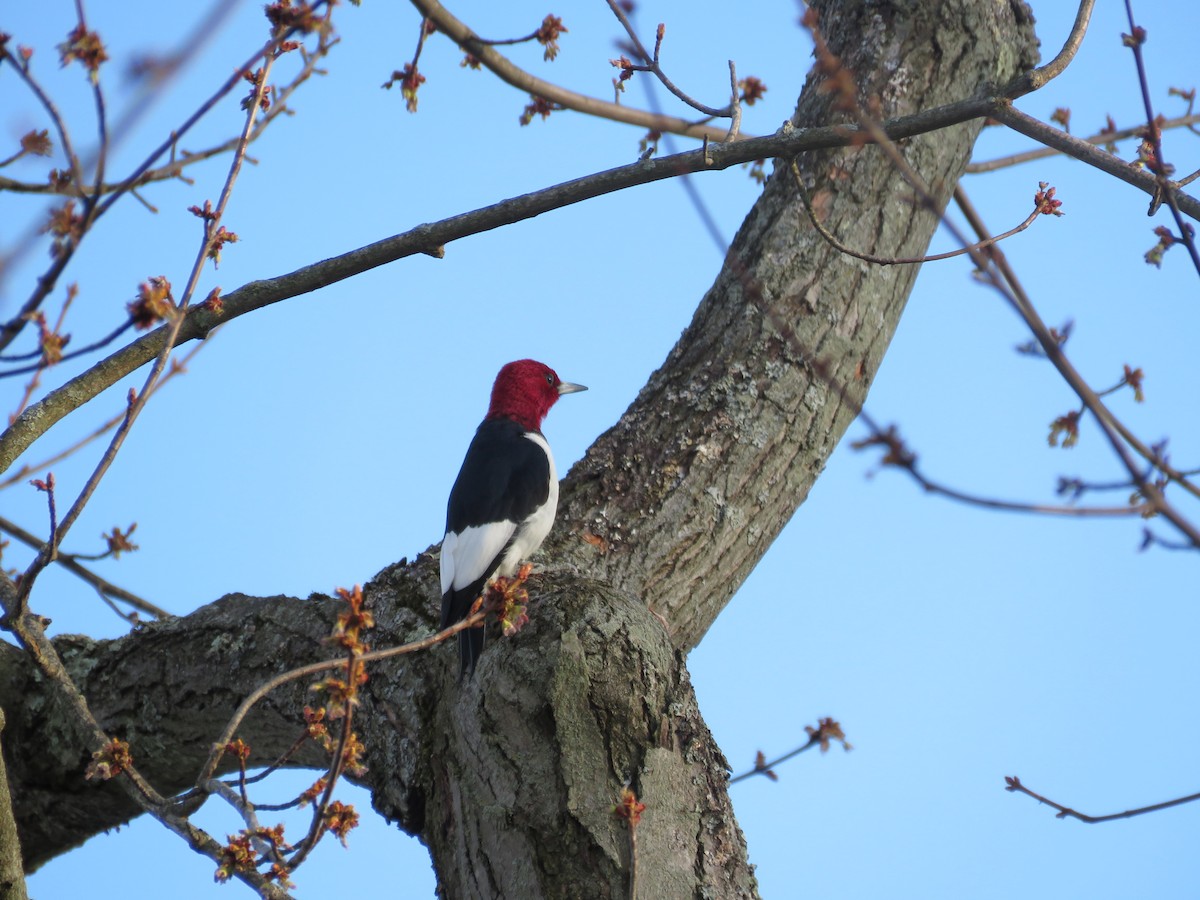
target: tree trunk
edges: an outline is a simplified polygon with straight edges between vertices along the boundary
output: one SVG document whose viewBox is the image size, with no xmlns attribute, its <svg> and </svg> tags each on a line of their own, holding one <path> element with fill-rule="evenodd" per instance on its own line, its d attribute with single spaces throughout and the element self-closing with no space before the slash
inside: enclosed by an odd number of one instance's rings
<svg viewBox="0 0 1200 900">
<path fill-rule="evenodd" d="M 575 528 L 555 530 L 554 556 L 568 558 L 583 571 L 643 596 L 668 622 L 675 645 L 687 650 L 701 638 L 806 496 L 864 400 L 918 273 L 918 265 L 875 266 L 839 253 L 813 229 L 786 164 L 779 165 L 736 236 L 724 266 L 671 354 L 616 425 L 596 441 L 566 479 L 559 512 Z M 1031 17 L 1023 3 L 938 2 L 825 2 L 815 3 L 828 44 L 855 76 L 860 104 L 868 110 L 878 97 L 878 119 L 899 116 L 971 96 L 986 84 L 1002 83 L 1037 62 Z M 821 223 L 847 246 L 881 257 L 920 257 L 939 224 L 877 146 L 860 146 L 812 154 L 798 160 Z M 904 158 L 933 188 L 940 213 L 962 172 L 983 122 L 974 121 L 900 142 Z M 811 72 L 791 122 L 798 128 L 852 121 Z M 580 529 L 601 539 L 579 542 Z"/>
<path fill-rule="evenodd" d="M 916 266 L 873 267 L 834 251 L 811 227 L 787 167 L 778 166 L 686 332 L 620 421 L 596 442 L 564 482 L 558 523 L 543 557 L 556 567 L 531 581 L 531 624 L 513 638 L 490 641 L 474 679 L 458 686 L 453 651 L 440 650 L 373 667 L 357 720 L 365 745 L 375 808 L 429 845 L 445 898 L 627 897 L 632 859 L 629 828 L 611 812 L 625 784 L 648 806 L 637 832 L 638 895 L 642 897 L 754 897 L 757 889 L 727 793 L 725 762 L 700 717 L 683 661 L 805 497 L 867 392 L 916 277 Z M 115 642 L 62 637 L 58 642 L 103 726 L 131 743 L 134 760 L 164 794 L 188 788 L 210 745 L 247 689 L 275 672 L 321 657 L 334 614 L 332 601 L 228 597 L 187 617 L 151 625 Z M 829 44 L 855 75 L 863 106 L 878 98 L 880 116 L 901 115 L 968 96 L 984 84 L 1004 81 L 1035 63 L 1031 18 L 1022 4 L 948 0 L 824 3 L 815 3 Z M 46 685 L 15 648 L 0 651 L 0 707 L 10 715 L 4 746 L 27 865 L 34 866 L 135 813 L 123 793 L 84 781 L 85 744 Z M 822 223 L 846 244 L 883 257 L 923 254 L 937 223 L 876 147 L 818 153 L 800 162 Z M 436 559 L 426 556 L 384 571 L 366 589 L 379 626 L 370 641 L 376 648 L 429 633 L 437 616 Z M 901 151 L 945 203 L 965 164 L 980 122 L 906 140 Z M 305 684 L 274 693 L 242 730 L 261 763 L 287 747 L 300 729 Z M 811 74 L 793 120 L 797 128 L 847 119 Z"/>
</svg>

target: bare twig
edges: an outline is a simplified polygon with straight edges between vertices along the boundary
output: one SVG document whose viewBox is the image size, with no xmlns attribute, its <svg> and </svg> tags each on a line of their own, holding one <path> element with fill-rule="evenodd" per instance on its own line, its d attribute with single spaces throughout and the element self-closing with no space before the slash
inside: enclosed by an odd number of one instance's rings
<svg viewBox="0 0 1200 900">
<path fill-rule="evenodd" d="M 1097 816 L 1089 815 L 1058 803 L 1031 790 L 1022 784 L 1018 776 L 1005 776 L 1006 790 L 1010 792 L 1022 793 L 1057 810 L 1056 818 L 1064 818 L 1071 817 L 1088 824 L 1094 824 L 1118 820 L 1158 811 L 1200 800 L 1200 792 L 1160 803 L 1116 813 Z"/>
<path fill-rule="evenodd" d="M 296 850 L 287 861 L 288 868 L 294 871 L 306 860 L 325 832 L 325 817 L 331 803 L 333 791 L 344 768 L 346 747 L 352 734 L 353 706 L 347 705 L 337 745 L 332 756 L 321 798 L 313 804 L 313 814 L 309 831 Z M 347 664 L 347 680 L 352 679 L 355 662 L 354 653 Z"/>
<path fill-rule="evenodd" d="M 1159 451 L 1140 440 L 1096 397 L 1093 405 L 1079 391 L 1075 391 L 1086 407 L 1132 448 L 1145 461 L 1193 496 L 1200 498 L 1200 487 L 1191 481 L 1188 474 L 1170 465 Z M 1030 307 L 1031 318 L 1027 324 L 1042 350 L 1073 388 L 1078 383 L 1090 394 L 1094 394 L 1066 358 L 1056 338 Z M 987 252 L 997 270 L 1007 284 L 1012 286 L 1015 300 L 1029 307 L 1028 298 L 1017 276 L 999 247 L 995 247 Z M 955 188 L 955 201 L 977 236 L 986 237 L 990 232 L 960 185 Z M 1130 473 L 1139 490 L 1146 478 L 1135 465 Z M 1066 372 L 1070 372 L 1072 377 L 1066 378 Z"/>
<path fill-rule="evenodd" d="M 996 499 L 958 490 L 930 479 L 921 472 L 916 461 L 916 455 L 907 450 L 894 426 L 883 428 L 864 410 L 859 410 L 859 418 L 870 432 L 870 437 L 852 442 L 852 447 L 857 450 L 879 447 L 885 450 L 883 465 L 896 467 L 904 471 L 926 492 L 972 506 L 999 511 L 1027 513 L 1068 518 L 1098 518 L 1129 517 L 1146 514 L 1146 504 L 1131 504 L 1109 507 L 1091 507 L 1072 505 L 1053 505 Z"/>
<path fill-rule="evenodd" d="M 434 22 L 439 30 L 448 36 L 502 80 L 514 87 L 564 108 L 661 132 L 669 132 L 696 138 L 708 137 L 715 141 L 721 141 L 726 130 L 673 117 L 656 115 L 571 91 L 532 75 L 514 64 L 493 47 L 486 44 L 464 23 L 453 16 L 436 0 L 410 0 L 421 14 Z"/>
<path fill-rule="evenodd" d="M 730 785 L 746 780 L 756 775 L 762 775 L 771 779 L 774 774 L 773 769 L 777 766 L 816 746 L 820 742 L 813 735 L 806 743 L 770 761 L 766 761 L 765 757 L 756 761 L 754 767 L 740 774 L 729 778 Z"/>
<path fill-rule="evenodd" d="M 1165 161 L 1161 139 L 1161 131 L 1154 112 L 1142 49 L 1145 38 L 1145 30 L 1136 25 L 1132 9 L 1132 0 L 1124 0 L 1131 34 L 1125 36 L 1125 42 L 1133 52 L 1147 121 L 1146 132 L 1146 142 L 1150 145 L 1152 159 L 1145 160 L 1147 167 L 1151 169 L 1159 185 L 1159 190 L 1150 206 L 1149 215 L 1153 215 L 1157 210 L 1158 203 L 1164 201 L 1169 205 L 1179 233 L 1176 239 L 1186 246 L 1195 269 L 1200 275 L 1200 253 L 1194 240 L 1193 229 L 1184 220 L 1176 198 L 1176 188 L 1167 177 L 1171 169 Z"/>
<path fill-rule="evenodd" d="M 59 551 L 54 561 L 61 566 L 97 590 L 103 597 L 115 599 L 127 604 L 137 610 L 157 618 L 165 618 L 171 615 L 167 611 L 108 581 L 80 564 L 76 555 Z M 9 534 L 26 545 L 38 552 L 44 552 L 44 543 L 34 535 L 4 517 L 0 517 L 0 532 Z"/>
<path fill-rule="evenodd" d="M 794 158 L 789 164 L 803 204 L 810 221 L 816 231 L 832 246 L 840 252 L 858 259 L 882 266 L 905 264 L 917 264 L 948 259 L 981 250 L 1027 229 L 1042 212 L 1036 207 L 1023 222 L 1003 234 L 947 252 L 920 257 L 899 258 L 891 257 L 881 257 L 856 250 L 844 244 L 822 224 L 815 212 L 802 175 Z"/>
<path fill-rule="evenodd" d="M 90 81 L 96 113 L 96 121 L 98 140 L 95 158 L 95 171 L 91 196 L 88 199 L 87 209 L 89 213 L 94 209 L 101 195 L 109 149 L 109 137 L 105 97 L 101 85 L 99 68 L 91 73 Z M 78 26 L 81 31 L 87 31 L 86 18 L 82 0 L 75 0 Z"/>
<path fill-rule="evenodd" d="M 1160 194 L 1160 184 L 1154 175 L 1131 165 L 1122 159 L 1084 140 L 1077 138 L 1020 111 L 1008 103 L 998 104 L 991 114 L 993 118 L 1012 129 L 1119 179 L 1153 196 Z M 1200 203 L 1193 197 L 1178 190 L 1175 184 L 1167 191 L 1173 195 L 1182 212 L 1195 219 L 1200 220 Z"/>
<path fill-rule="evenodd" d="M 737 139 L 740 129 L 742 113 L 735 61 L 729 59 L 728 63 L 731 89 L 730 114 L 731 121 L 728 133 L 726 134 L 725 141 L 729 141 Z"/>
<path fill-rule="evenodd" d="M 254 122 L 267 91 L 269 73 L 274 61 L 274 54 L 269 47 L 283 42 L 285 34 L 276 34 L 264 52 L 264 61 L 248 105 L 245 126 L 214 216 L 211 220 L 206 220 L 206 232 L 179 308 L 173 312 L 171 320 L 166 326 L 165 340 L 139 394 L 131 393 L 125 417 L 114 433 L 108 447 L 59 526 L 58 533 L 47 545 L 47 549 L 37 555 L 22 577 L 18 595 L 22 602 L 29 596 L 38 575 L 52 561 L 57 542 L 66 534 L 82 512 L 118 453 L 139 414 L 152 395 L 154 387 L 165 368 L 185 318 L 187 305 L 205 261 L 214 246 L 221 217 L 240 168 L 253 128 Z"/>
<path fill-rule="evenodd" d="M 64 449 L 37 463 L 25 464 L 0 482 L 0 491 L 22 481 L 33 472 L 46 469 L 73 455 L 81 449 L 115 428 L 124 418 L 124 412 L 110 418 L 84 437 Z M 173 358 L 168 372 L 159 379 L 152 390 L 157 391 L 178 376 L 186 372 L 188 363 L 208 344 L 207 340 L 190 349 L 181 359 Z"/>
<path fill-rule="evenodd" d="M 764 754 L 758 753 L 755 765 L 752 769 L 729 779 L 729 784 L 737 783 L 755 775 L 764 775 L 773 781 L 777 778 L 772 768 L 818 745 L 824 755 L 833 743 L 840 743 L 844 750 L 848 752 L 853 749 L 852 745 L 848 742 L 840 723 L 831 717 L 820 717 L 817 726 L 804 726 L 809 738 L 806 743 L 769 762 L 765 760 Z"/>
<path fill-rule="evenodd" d="M 206 791 L 220 797 L 236 810 L 244 821 L 261 856 L 278 863 L 282 863 L 283 859 L 274 843 L 263 839 L 261 835 L 265 830 L 260 823 L 257 816 L 258 807 L 248 801 L 244 794 L 240 795 L 223 782 L 213 779 L 206 784 Z"/>
<path fill-rule="evenodd" d="M 106 336 L 86 346 L 62 354 L 56 362 L 64 362 L 96 351 L 110 344 L 132 327 L 134 323 L 131 319 L 127 319 Z M 0 371 L 0 378 L 7 378 L 32 372 L 36 373 L 44 371 L 47 367 L 44 361 L 39 361 L 38 363 L 6 370 Z"/>
<path fill-rule="evenodd" d="M 631 66 L 634 70 L 652 73 L 674 96 L 706 116 L 714 118 L 725 118 L 733 116 L 735 107 L 733 104 L 720 108 L 711 107 L 693 98 L 672 82 L 660 65 L 660 53 L 664 30 L 664 26 L 660 23 L 656 35 L 656 41 L 653 55 L 647 52 L 628 17 L 617 0 L 607 0 L 608 6 L 625 30 L 630 39 L 635 54 L 642 60 L 642 64 Z M 733 87 L 735 105 L 737 96 L 736 76 Z"/>
</svg>

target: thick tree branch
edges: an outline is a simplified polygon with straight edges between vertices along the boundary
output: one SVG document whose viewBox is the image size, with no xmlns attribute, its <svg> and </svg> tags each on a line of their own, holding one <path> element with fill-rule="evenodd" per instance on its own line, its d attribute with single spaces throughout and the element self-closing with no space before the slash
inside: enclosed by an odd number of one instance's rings
<svg viewBox="0 0 1200 900">
<path fill-rule="evenodd" d="M 644 896 L 691 896 L 706 885 L 722 897 L 756 897 L 741 838 L 726 791 L 726 764 L 702 723 L 682 663 L 643 601 L 563 574 L 538 577 L 533 622 L 513 638 L 496 640 L 475 681 L 459 686 L 452 652 L 436 650 L 373 665 L 357 716 L 369 754 L 365 784 L 373 791 L 375 808 L 430 844 L 448 896 L 557 896 L 553 882 L 564 861 L 583 854 L 599 862 L 593 896 L 622 896 L 626 870 L 620 821 L 611 813 L 622 785 L 631 782 L 649 806 L 639 834 Z M 167 794 L 187 790 L 200 772 L 209 745 L 250 684 L 264 683 L 290 664 L 330 654 L 324 642 L 338 610 L 331 600 L 229 596 L 186 617 L 155 623 L 115 642 L 59 637 L 57 647 L 106 729 L 127 739 L 143 773 Z M 15 709 L 5 743 L 17 785 L 17 817 L 31 867 L 99 831 L 119 825 L 138 811 L 111 782 L 84 790 L 74 721 L 20 651 L 0 646 L 0 704 Z M 377 621 L 375 642 L 403 643 L 436 630 L 436 561 L 425 555 L 411 566 L 389 568 L 364 590 Z M 301 682 L 265 697 L 238 732 L 252 747 L 251 765 L 268 764 L 293 743 L 309 693 Z M 503 891 L 483 874 L 510 864 L 522 871 L 502 873 Z M 294 763 L 320 767 L 324 755 L 309 749 Z M 477 788 L 493 794 L 493 803 L 479 804 L 464 798 Z M 72 809 L 71 816 L 47 815 L 47 809 Z M 463 854 L 474 859 L 472 866 L 455 864 Z"/>
<path fill-rule="evenodd" d="M 52 643 L 104 731 L 128 741 L 141 774 L 163 795 L 170 796 L 191 787 L 216 736 L 250 684 L 259 683 L 285 666 L 329 655 L 320 640 L 328 634 L 337 611 L 333 601 L 303 601 L 280 597 L 256 601 L 234 596 L 210 605 L 189 617 L 156 621 L 116 641 L 93 641 L 78 635 L 56 638 Z M 9 716 L 4 749 L 15 791 L 14 804 L 28 869 L 141 812 L 116 778 L 95 786 L 84 778 L 90 738 L 51 682 L 38 676 L 29 657 L 8 643 L 0 647 L 0 706 Z M 254 764 L 269 764 L 290 745 L 302 727 L 301 709 L 308 698 L 304 685 L 269 697 L 250 717 Z M 315 749 L 299 753 L 300 764 L 321 766 L 324 755 Z"/>
</svg>

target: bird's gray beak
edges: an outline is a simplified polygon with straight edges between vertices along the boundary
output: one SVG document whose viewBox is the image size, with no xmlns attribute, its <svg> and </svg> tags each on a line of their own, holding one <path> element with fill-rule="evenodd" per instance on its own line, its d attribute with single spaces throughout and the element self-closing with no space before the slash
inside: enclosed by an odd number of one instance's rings
<svg viewBox="0 0 1200 900">
<path fill-rule="evenodd" d="M 586 386 L 573 383 L 563 382 L 559 384 L 557 389 L 559 396 L 567 394 L 589 390 Z"/>
</svg>

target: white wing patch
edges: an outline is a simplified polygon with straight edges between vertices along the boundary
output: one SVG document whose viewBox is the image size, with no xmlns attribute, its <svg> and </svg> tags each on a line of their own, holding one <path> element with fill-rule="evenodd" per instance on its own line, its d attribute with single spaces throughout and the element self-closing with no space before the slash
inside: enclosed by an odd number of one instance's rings
<svg viewBox="0 0 1200 900">
<path fill-rule="evenodd" d="M 494 574 L 508 576 L 514 575 L 519 564 L 537 550 L 552 527 L 555 518 L 559 489 L 554 460 L 548 444 L 540 434 L 528 433 L 524 436 L 545 450 L 549 466 L 549 490 L 546 502 L 536 509 L 519 524 L 508 521 L 504 521 L 469 527 L 458 534 L 450 532 L 445 535 L 442 545 L 440 570 L 442 595 L 452 589 L 460 590 L 479 578 L 487 567 L 512 538 L 512 543 Z"/>
<path fill-rule="evenodd" d="M 490 563 L 494 560 L 517 529 L 516 523 L 503 521 L 480 526 L 467 527 L 461 534 L 448 533 L 443 541 L 441 559 L 441 582 L 443 595 L 452 588 L 458 591 L 479 578 Z"/>
</svg>

